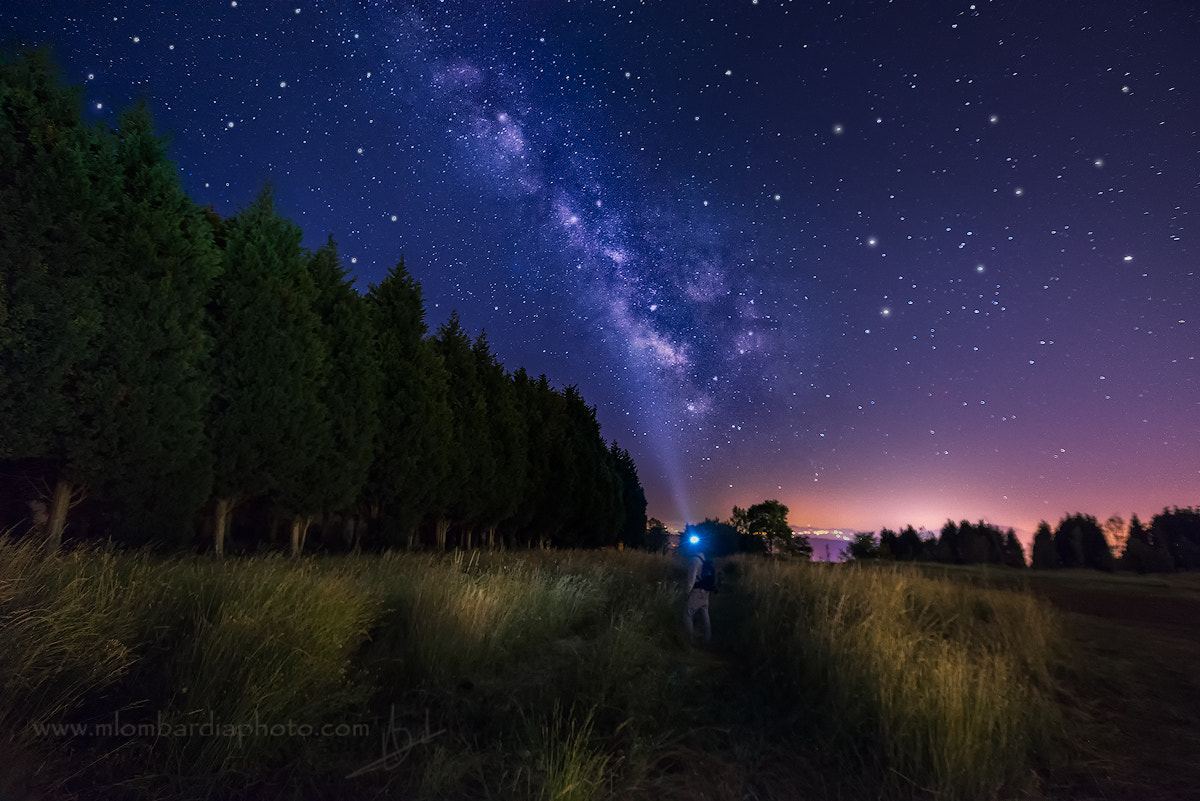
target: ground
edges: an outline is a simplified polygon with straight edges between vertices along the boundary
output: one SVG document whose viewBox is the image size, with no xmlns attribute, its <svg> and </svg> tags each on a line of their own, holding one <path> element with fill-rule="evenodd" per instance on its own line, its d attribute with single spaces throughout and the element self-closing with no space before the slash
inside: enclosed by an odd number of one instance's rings
<svg viewBox="0 0 1200 801">
<path fill-rule="evenodd" d="M 1106 580 L 1095 573 L 1061 577 L 1049 574 L 1031 578 L 1031 588 L 1063 610 L 1066 633 L 1083 657 L 1083 669 L 1068 678 L 1065 701 L 1075 715 L 1074 728 L 1081 738 L 1079 753 L 1047 789 L 1052 798 L 1179 801 L 1200 798 L 1200 645 L 1200 584 L 1195 577 L 1149 578 L 1118 577 Z"/>
</svg>

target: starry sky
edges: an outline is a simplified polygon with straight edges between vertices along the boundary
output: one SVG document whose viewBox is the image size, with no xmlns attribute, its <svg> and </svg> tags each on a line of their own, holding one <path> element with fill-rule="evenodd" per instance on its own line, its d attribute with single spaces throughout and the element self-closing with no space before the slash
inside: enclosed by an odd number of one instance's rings
<svg viewBox="0 0 1200 801">
<path fill-rule="evenodd" d="M 484 330 L 503 363 L 578 389 L 596 409 L 605 435 L 633 453 L 654 516 L 675 527 L 774 497 L 789 505 L 793 525 L 873 530 L 981 519 L 1030 537 L 1039 520 L 1075 513 L 1150 517 L 1165 506 L 1200 504 L 1200 11 L 1193 2 L 1108 0 L 901 2 L 454 0 L 219 0 L 167 1 L 51 0 L 0 7 L 0 32 L 7 46 L 50 44 L 68 82 L 80 85 L 89 120 L 109 120 L 139 98 L 148 100 L 192 198 L 232 216 L 268 182 L 313 249 L 332 235 L 363 292 L 401 258 L 423 285 L 432 327 L 457 310 L 469 331 Z"/>
</svg>

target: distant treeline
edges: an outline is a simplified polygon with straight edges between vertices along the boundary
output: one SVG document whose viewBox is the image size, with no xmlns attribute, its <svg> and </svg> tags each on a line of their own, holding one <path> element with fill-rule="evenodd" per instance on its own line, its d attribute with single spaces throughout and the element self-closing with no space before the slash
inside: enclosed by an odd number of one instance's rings
<svg viewBox="0 0 1200 801">
<path fill-rule="evenodd" d="M 303 249 L 301 230 L 277 212 L 269 189 L 231 219 L 199 207 L 186 195 L 145 106 L 122 113 L 114 129 L 84 122 L 78 92 L 65 86 L 43 53 L 0 60 L 0 532 L 13 526 L 45 536 L 49 549 L 59 548 L 71 507 L 81 529 L 116 541 L 191 546 L 202 536 L 220 553 L 231 537 L 238 548 L 256 548 L 288 531 L 295 552 L 316 523 L 325 547 L 508 544 L 599 546 L 644 537 L 646 500 L 631 455 L 603 439 L 595 414 L 574 386 L 555 390 L 545 379 L 506 371 L 482 334 L 472 339 L 454 315 L 430 335 L 420 286 L 400 263 L 363 296 L 350 283 L 332 240 L 315 252 Z"/>
<path fill-rule="evenodd" d="M 1028 564 L 1022 547 L 1011 528 L 1006 533 L 991 524 L 948 521 L 937 535 L 923 536 L 910 526 L 898 533 L 884 528 L 877 538 L 873 532 L 860 532 L 849 547 L 850 558 L 925 561 L 955 564 L 993 564 L 1044 569 L 1083 567 L 1106 571 L 1122 569 L 1140 572 L 1162 572 L 1200 568 L 1200 509 L 1175 507 L 1154 515 L 1148 528 L 1134 514 L 1127 527 L 1121 517 L 1111 517 L 1102 524 L 1093 516 L 1078 513 L 1063 517 L 1055 528 L 1042 520 L 1036 531 Z"/>
<path fill-rule="evenodd" d="M 854 559 L 882 559 L 912 561 L 928 561 L 953 564 L 995 564 L 1022 567 L 1027 566 L 1023 548 L 1012 529 L 1003 532 L 995 526 L 982 522 L 972 524 L 965 520 L 960 523 L 947 522 L 938 536 L 922 535 L 910 525 L 898 532 L 884 528 L 877 538 L 873 532 L 859 532 L 848 548 L 849 556 Z"/>
</svg>

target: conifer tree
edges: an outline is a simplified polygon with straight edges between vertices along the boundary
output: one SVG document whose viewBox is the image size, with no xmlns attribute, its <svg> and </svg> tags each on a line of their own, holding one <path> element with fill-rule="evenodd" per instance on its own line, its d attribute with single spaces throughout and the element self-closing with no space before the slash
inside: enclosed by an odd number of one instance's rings
<svg viewBox="0 0 1200 801">
<path fill-rule="evenodd" d="M 1111 550 L 1100 525 L 1094 516 L 1078 513 L 1064 522 L 1064 526 L 1075 531 L 1080 546 L 1081 566 L 1110 572 L 1115 568 Z"/>
<path fill-rule="evenodd" d="M 936 561 L 949 564 L 961 563 L 962 557 L 959 525 L 948 519 L 940 531 L 940 535 L 935 550 L 935 557 Z"/>
<path fill-rule="evenodd" d="M 568 435 L 568 416 L 566 396 L 551 387 L 545 375 L 541 375 L 533 386 L 532 401 L 529 407 L 531 418 L 537 425 L 530 428 L 533 475 L 541 479 L 531 482 L 532 491 L 529 496 L 534 512 L 530 525 L 530 540 L 546 545 L 558 542 L 559 535 L 571 517 L 580 480 Z"/>
<path fill-rule="evenodd" d="M 1054 540 L 1054 536 L 1048 523 L 1043 520 L 1039 524 L 1036 530 L 1032 546 L 1031 561 L 1031 567 L 1035 569 L 1052 569 L 1060 566 Z"/>
<path fill-rule="evenodd" d="M 1054 534 L 1054 544 L 1059 566 L 1067 568 L 1082 567 L 1095 567 L 1099 569 L 1111 569 L 1111 557 L 1099 526 L 1094 517 L 1078 513 L 1062 518 Z M 1109 568 L 1102 567 L 1104 553 L 1110 556 Z M 1102 552 L 1097 551 L 1097 544 Z"/>
<path fill-rule="evenodd" d="M 0 459 L 37 461 L 44 469 L 50 492 L 45 548 L 53 553 L 60 546 L 69 503 L 103 474 L 92 407 L 88 406 L 97 391 L 86 368 L 94 363 L 103 323 L 102 304 L 96 276 L 106 272 L 116 186 L 115 164 L 100 132 L 83 124 L 77 91 L 65 87 L 45 53 L 34 52 L 0 65 L 0 363 L 0 418 L 6 422 L 0 431 Z"/>
<path fill-rule="evenodd" d="M 1177 506 L 1170 509 L 1165 508 L 1151 520 L 1150 531 L 1157 546 L 1160 542 L 1168 554 L 1175 568 L 1187 570 L 1200 567 L 1200 510 L 1192 507 L 1181 508 Z"/>
<path fill-rule="evenodd" d="M 919 536 L 912 525 L 908 525 L 898 534 L 896 543 L 897 549 L 897 558 L 902 560 L 913 561 L 921 557 L 923 544 Z"/>
<path fill-rule="evenodd" d="M 185 193 L 144 105 L 123 114 L 113 140 L 120 170 L 106 273 L 96 276 L 104 323 L 93 365 L 87 367 L 97 394 L 91 401 L 103 465 L 103 492 L 120 513 L 116 531 L 143 540 L 151 536 L 179 541 L 190 537 L 192 520 L 212 489 L 211 461 L 205 434 L 205 416 L 211 393 L 208 371 L 212 345 L 206 329 L 206 309 L 221 262 L 208 221 Z"/>
<path fill-rule="evenodd" d="M 324 515 L 348 511 L 362 495 L 374 456 L 379 423 L 378 415 L 380 375 L 369 308 L 366 300 L 354 290 L 340 261 L 335 242 L 331 239 L 308 259 L 308 270 L 316 291 L 314 309 L 320 319 L 328 358 L 328 367 L 322 402 L 330 430 L 329 447 L 316 462 L 319 471 L 310 488 L 314 508 Z"/>
<path fill-rule="evenodd" d="M 483 542 L 489 548 L 494 548 L 496 529 L 516 514 L 525 493 L 529 470 L 528 461 L 528 432 L 525 418 L 520 412 L 515 384 L 491 351 L 485 335 L 481 333 L 471 348 L 476 362 L 476 372 L 485 405 L 485 434 L 495 466 L 483 491 L 482 511 L 479 520 Z"/>
<path fill-rule="evenodd" d="M 215 467 L 214 549 L 222 554 L 231 513 L 239 500 L 268 495 L 277 498 L 296 523 L 315 511 L 305 492 L 316 472 L 314 463 L 327 449 L 330 435 L 327 416 L 321 402 L 326 372 L 320 321 L 313 309 L 314 289 L 304 264 L 300 229 L 277 213 L 270 190 L 264 190 L 256 201 L 227 224 L 223 271 L 210 317 L 215 339 L 213 378 L 214 393 L 210 417 Z"/>
<path fill-rule="evenodd" d="M 462 326 L 456 312 L 440 326 L 432 344 L 445 365 L 452 424 L 452 436 L 446 452 L 450 466 L 449 479 L 443 486 L 438 499 L 437 547 L 446 548 L 446 538 L 450 525 L 458 524 L 462 541 L 469 545 L 471 534 L 486 509 L 488 488 L 498 479 L 500 467 L 492 440 L 487 431 L 488 412 L 472 343 Z"/>
<path fill-rule="evenodd" d="M 1010 528 L 1005 534 L 1004 545 L 1004 564 L 1013 567 L 1026 567 L 1026 560 L 1023 548 L 1020 542 L 1017 538 L 1014 530 Z"/>
<path fill-rule="evenodd" d="M 636 465 L 628 451 L 619 447 L 615 440 L 610 447 L 610 455 L 620 481 L 619 485 L 621 505 L 622 509 L 619 540 L 625 547 L 642 547 L 646 537 L 647 523 L 647 503 L 644 490 L 640 483 Z"/>
<path fill-rule="evenodd" d="M 379 430 L 365 493 L 370 518 L 395 520 L 403 539 L 411 548 L 422 516 L 432 512 L 449 474 L 452 427 L 447 376 L 441 359 L 428 339 L 420 284 L 409 275 L 402 259 L 379 284 L 371 287 L 366 299 L 371 317 L 380 379 Z"/>
<path fill-rule="evenodd" d="M 959 527 L 959 544 L 962 564 L 981 564 L 988 562 L 988 531 L 986 525 L 981 522 L 977 525 L 973 525 L 967 520 L 961 520 Z"/>
<path fill-rule="evenodd" d="M 600 427 L 593 407 L 588 406 L 575 385 L 570 385 L 564 391 L 566 422 L 566 451 L 575 487 L 566 528 L 563 532 L 562 544 L 572 547 L 593 547 L 616 544 L 619 533 L 621 510 L 619 492 L 619 480 L 607 446 L 600 434 Z"/>
<path fill-rule="evenodd" d="M 879 548 L 882 558 L 887 559 L 897 559 L 899 554 L 899 538 L 897 533 L 886 527 L 880 530 L 879 544 Z"/>
<path fill-rule="evenodd" d="M 1141 522 L 1138 515 L 1135 512 L 1131 517 L 1129 526 L 1129 530 L 1126 542 L 1133 540 L 1139 541 L 1149 547 L 1151 543 L 1149 532 Z"/>
<path fill-rule="evenodd" d="M 1140 573 L 1153 572 L 1170 572 L 1173 568 L 1173 560 L 1164 539 L 1156 536 L 1154 532 L 1144 526 L 1137 515 L 1133 513 L 1129 526 L 1129 531 L 1121 561 L 1123 567 Z"/>
<path fill-rule="evenodd" d="M 544 498 L 544 491 L 551 480 L 551 452 L 548 447 L 553 423 L 545 417 L 545 393 L 551 392 L 543 376 L 537 381 L 530 378 L 524 368 L 519 368 L 511 377 L 517 409 L 525 436 L 525 452 L 524 461 L 526 468 L 525 481 L 512 517 L 512 523 L 515 534 L 527 545 L 531 543 L 535 531 L 539 530 L 544 510 L 540 505 Z"/>
</svg>

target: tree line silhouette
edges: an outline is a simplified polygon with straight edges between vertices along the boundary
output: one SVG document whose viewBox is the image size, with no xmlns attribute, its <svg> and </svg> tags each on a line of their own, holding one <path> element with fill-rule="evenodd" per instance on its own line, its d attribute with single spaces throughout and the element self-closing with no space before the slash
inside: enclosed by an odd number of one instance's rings
<svg viewBox="0 0 1200 801">
<path fill-rule="evenodd" d="M 63 83 L 44 54 L 36 51 L 0 61 L 0 469 L 5 489 L 0 531 L 23 519 L 58 549 L 70 510 L 86 495 L 91 514 L 73 513 L 90 533 L 133 544 L 153 541 L 185 547 L 202 535 L 218 554 L 231 542 L 252 549 L 288 532 L 293 553 L 303 549 L 308 531 L 320 531 L 325 547 L 518 544 L 601 546 L 644 537 L 646 500 L 629 452 L 603 440 L 595 414 L 574 386 L 556 390 L 546 379 L 504 369 L 482 333 L 472 338 L 455 314 L 430 333 L 420 286 L 401 262 L 364 295 L 354 290 L 332 239 L 313 253 L 302 247 L 302 231 L 278 212 L 269 188 L 233 217 L 223 218 L 189 199 L 144 104 L 121 114 L 115 128 L 85 123 L 78 92 Z"/>
<path fill-rule="evenodd" d="M 1002 532 L 998 527 L 981 521 L 977 523 L 948 521 L 938 534 L 923 536 L 910 525 L 898 533 L 885 528 L 877 538 L 873 532 L 860 532 L 849 546 L 848 553 L 853 560 L 884 559 L 906 561 L 926 561 L 953 564 L 992 564 L 1039 569 L 1088 568 L 1110 572 L 1118 568 L 1138 572 L 1165 572 L 1200 568 L 1200 509 L 1173 507 L 1156 514 L 1147 528 L 1134 514 L 1127 527 L 1120 517 L 1111 517 L 1102 525 L 1094 516 L 1078 513 L 1064 516 L 1053 529 L 1047 521 L 1041 521 L 1035 533 L 1028 563 L 1023 548 L 1012 529 Z"/>
<path fill-rule="evenodd" d="M 998 527 L 982 522 L 974 524 L 964 520 L 959 523 L 948 521 L 937 535 L 921 534 L 910 525 L 898 532 L 884 528 L 877 539 L 874 532 L 859 532 L 847 549 L 852 559 L 884 559 L 906 561 L 928 561 L 953 564 L 998 564 L 1020 567 L 1026 566 L 1024 551 L 1012 528 L 1003 533 Z"/>
</svg>

